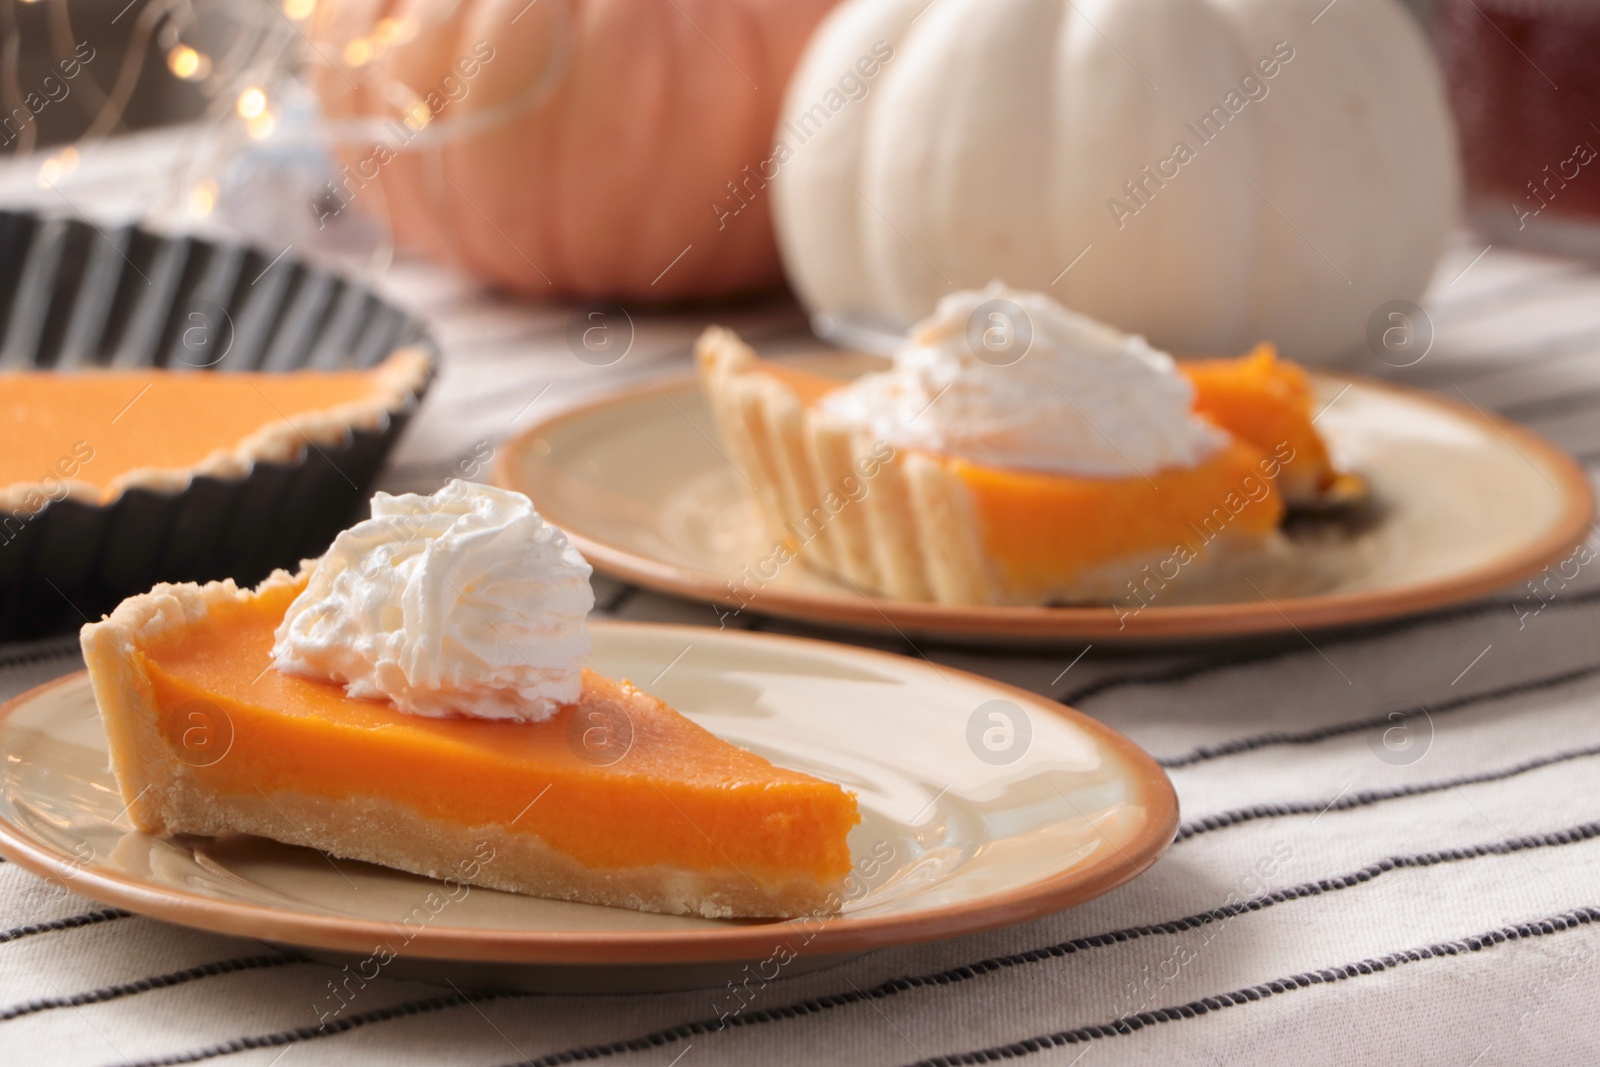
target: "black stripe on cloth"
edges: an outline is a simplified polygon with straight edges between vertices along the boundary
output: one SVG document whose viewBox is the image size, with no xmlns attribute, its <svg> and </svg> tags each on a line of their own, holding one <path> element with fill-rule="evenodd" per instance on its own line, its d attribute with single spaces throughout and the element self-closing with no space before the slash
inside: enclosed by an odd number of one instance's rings
<svg viewBox="0 0 1600 1067">
<path fill-rule="evenodd" d="M 1056 697 L 1059 702 L 1074 706 L 1112 690 L 1138 685 L 1161 686 L 1180 683 L 1201 676 L 1235 668 L 1307 655 L 1310 650 L 1298 644 L 1261 652 L 1248 652 L 1187 662 L 1157 671 L 1108 675 Z M 1426 628 L 1505 610 L 1515 612 L 1520 604 L 1508 601 L 1482 601 L 1391 621 L 1358 630 L 1332 634 L 1319 639 L 1319 646 L 1324 648 L 1372 640 L 1420 628 Z M 1545 609 L 1564 610 L 1585 606 L 1600 600 L 1600 587 L 1553 598 L 1543 604 Z"/>
<path fill-rule="evenodd" d="M 606 604 L 599 606 L 598 611 L 602 614 L 610 615 L 614 613 L 630 600 L 640 591 L 638 586 L 630 585 L 623 585 L 611 598 Z"/>
<path fill-rule="evenodd" d="M 443 995 L 394 1005 L 384 1008 L 341 1017 L 318 1027 L 308 1026 L 266 1034 L 242 1037 L 181 1053 L 135 1061 L 125 1061 L 116 1067 L 172 1067 L 254 1049 L 279 1047 L 350 1031 L 366 1025 L 433 1012 L 444 1009 L 502 999 L 526 997 L 534 994 L 518 991 L 484 991 Z"/>
<path fill-rule="evenodd" d="M 4 931 L 0 931 L 0 944 L 30 936 L 70 929 L 131 917 L 131 913 L 121 909 L 110 908 L 98 910 L 48 921 L 20 926 Z"/>
<path fill-rule="evenodd" d="M 1158 764 L 1167 769 L 1180 769 L 1211 760 L 1280 745 L 1308 745 L 1334 738 L 1381 728 L 1424 716 L 1444 715 L 1480 704 L 1557 687 L 1600 673 L 1599 663 L 1547 676 L 1510 684 L 1481 692 L 1460 695 L 1434 705 L 1416 705 L 1406 710 L 1294 732 L 1270 731 L 1197 747 L 1182 756 L 1157 759 Z"/>
<path fill-rule="evenodd" d="M 33 664 L 80 654 L 82 649 L 76 636 L 0 653 L 0 668 L 8 668 Z"/>
<path fill-rule="evenodd" d="M 1303 972 L 1256 985 L 1170 1007 L 1141 1012 L 1103 1024 L 1035 1036 L 1008 1044 L 922 1059 L 909 1067 L 963 1067 L 1025 1056 L 1046 1049 L 1134 1033 L 1149 1026 L 1192 1018 L 1318 985 L 1329 985 L 1387 971 L 1425 960 L 1458 956 L 1498 947 L 1509 942 L 1529 940 L 1574 930 L 1600 921 L 1600 908 L 1584 907 L 1539 920 L 1496 929 L 1461 939 L 1393 952 L 1382 956 L 1315 971 Z"/>
<path fill-rule="evenodd" d="M 1521 401 L 1498 408 L 1498 413 L 1507 418 L 1524 423 L 1565 416 L 1600 406 L 1600 388 L 1575 391 L 1564 391 L 1557 394 L 1540 398 Z"/>
<path fill-rule="evenodd" d="M 994 957 L 923 975 L 896 977 L 864 990 L 859 989 L 721 1018 L 696 1020 L 629 1039 L 563 1050 L 525 1061 L 514 1067 L 554 1067 L 559 1064 L 610 1057 L 711 1034 L 725 1028 L 754 1026 L 814 1014 L 860 1002 L 881 1000 L 916 989 L 953 985 L 1008 968 L 1028 965 L 1150 936 L 1173 935 L 1274 906 L 1365 885 L 1393 870 L 1425 868 L 1486 857 L 1579 843 L 1600 837 L 1600 822 L 1591 822 L 1557 831 L 1501 841 L 1383 859 L 1347 874 L 1304 883 L 1173 920 L 1125 928 L 1073 939 L 1032 950 Z"/>
<path fill-rule="evenodd" d="M 158 989 L 164 989 L 212 976 L 309 962 L 306 957 L 296 954 L 278 953 L 235 958 L 205 964 L 170 973 L 148 977 L 132 982 L 104 987 L 71 995 L 36 999 L 0 1009 L 0 1022 L 53 1009 L 96 1004 Z"/>
<path fill-rule="evenodd" d="M 1435 793 L 1458 787 L 1505 780 L 1553 765 L 1600 755 L 1600 744 L 1558 752 L 1499 769 L 1430 782 L 1420 782 L 1384 790 L 1372 790 L 1338 795 L 1329 801 L 1302 801 L 1262 804 L 1209 815 L 1180 826 L 1174 842 L 1181 842 L 1205 833 L 1264 819 L 1339 811 L 1371 806 L 1388 801 Z"/>
</svg>

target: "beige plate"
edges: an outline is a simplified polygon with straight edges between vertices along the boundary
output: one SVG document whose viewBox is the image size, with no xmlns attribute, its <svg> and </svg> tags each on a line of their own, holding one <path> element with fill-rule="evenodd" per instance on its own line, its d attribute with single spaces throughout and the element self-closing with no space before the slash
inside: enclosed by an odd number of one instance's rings
<svg viewBox="0 0 1600 1067">
<path fill-rule="evenodd" d="M 1315 376 L 1324 407 L 1317 424 L 1340 467 L 1366 476 L 1378 503 L 1378 520 L 1356 530 L 1330 526 L 1298 536 L 1271 557 L 1218 569 L 1201 585 L 1164 589 L 1145 606 L 1131 594 L 1117 605 L 1037 608 L 953 606 L 866 596 L 794 560 L 769 580 L 750 582 L 751 571 L 774 553 L 735 469 L 719 450 L 707 406 L 692 379 L 615 395 L 534 426 L 510 443 L 497 463 L 496 481 L 529 494 L 545 517 L 564 529 L 596 567 L 630 581 L 697 599 L 769 614 L 825 623 L 964 639 L 1131 641 L 1216 638 L 1344 625 L 1417 612 L 1484 594 L 1534 574 L 1570 553 L 1583 539 L 1595 507 L 1587 476 L 1572 460 L 1540 438 L 1479 411 L 1377 382 Z M 838 354 L 806 361 L 845 371 L 860 365 L 861 357 Z M 733 592 L 736 581 L 755 594 Z"/>
<path fill-rule="evenodd" d="M 732 970 L 725 961 L 766 961 L 785 944 L 799 957 L 789 973 L 844 953 L 964 933 L 1029 919 L 1085 901 L 1134 877 L 1160 855 L 1174 837 L 1178 808 L 1169 781 L 1150 757 L 1107 727 L 1051 701 L 986 679 L 902 657 L 806 640 L 698 628 L 596 623 L 593 667 L 609 675 L 635 679 L 721 737 L 782 764 L 840 783 L 858 794 L 864 821 L 849 838 L 855 865 L 842 915 L 793 923 L 714 921 L 552 901 L 478 888 L 436 910 L 425 904 L 444 884 L 415 876 L 251 838 L 161 840 L 131 829 L 108 765 L 105 739 L 85 674 L 77 674 L 31 691 L 0 709 L 0 853 L 84 896 L 186 925 L 362 956 L 385 944 L 417 968 L 416 957 L 495 963 L 472 980 L 574 989 L 656 988 L 724 982 Z M 419 910 L 425 922 L 399 923 Z"/>
</svg>

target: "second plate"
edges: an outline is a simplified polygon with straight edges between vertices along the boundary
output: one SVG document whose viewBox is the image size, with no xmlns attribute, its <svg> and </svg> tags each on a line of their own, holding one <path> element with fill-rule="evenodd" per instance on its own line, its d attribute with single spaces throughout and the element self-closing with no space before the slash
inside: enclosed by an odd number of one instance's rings
<svg viewBox="0 0 1600 1067">
<path fill-rule="evenodd" d="M 1380 383 L 1315 375 L 1322 410 L 1317 422 L 1340 466 L 1366 476 L 1380 505 L 1380 517 L 1362 529 L 1301 537 L 1285 561 L 1207 591 L 1207 601 L 1064 607 L 956 606 L 867 596 L 794 560 L 761 583 L 746 610 L 814 622 L 959 639 L 1099 642 L 1210 639 L 1353 624 L 1422 611 L 1489 593 L 1562 560 L 1583 540 L 1595 506 L 1587 477 L 1571 459 L 1535 435 L 1469 407 Z M 747 569 L 773 549 L 735 469 L 719 447 L 708 407 L 694 379 L 681 379 L 605 398 L 534 425 L 502 451 L 495 480 L 529 495 L 546 518 L 566 531 L 596 568 L 646 586 L 731 608 L 747 603 L 734 587 L 752 588 Z M 847 366 L 852 357 L 839 353 L 819 359 Z"/>
</svg>

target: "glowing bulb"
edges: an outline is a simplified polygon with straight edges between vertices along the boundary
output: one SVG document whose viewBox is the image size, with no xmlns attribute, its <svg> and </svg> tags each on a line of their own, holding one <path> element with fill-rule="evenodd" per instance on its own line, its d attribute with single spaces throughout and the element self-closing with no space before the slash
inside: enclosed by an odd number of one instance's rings
<svg viewBox="0 0 1600 1067">
<path fill-rule="evenodd" d="M 76 168 L 78 161 L 78 153 L 73 147 L 67 147 L 56 155 L 45 160 L 41 165 L 38 177 L 38 183 L 41 188 L 52 187 L 68 175 Z"/>
<path fill-rule="evenodd" d="M 191 190 L 188 199 L 188 209 L 191 215 L 198 217 L 203 217 L 210 214 L 215 207 L 217 192 L 217 187 L 215 181 L 207 180 Z"/>
<path fill-rule="evenodd" d="M 431 113 L 425 102 L 417 100 L 407 107 L 403 115 L 403 122 L 414 131 L 422 130 L 431 120 Z"/>
<path fill-rule="evenodd" d="M 299 21 L 306 19 L 312 14 L 315 8 L 315 0 L 283 0 L 282 10 L 286 16 L 292 20 Z"/>
<path fill-rule="evenodd" d="M 402 44 L 412 39 L 417 32 L 418 21 L 413 15 L 400 18 L 387 17 L 379 20 L 374 28 L 373 36 L 381 45 Z"/>
<path fill-rule="evenodd" d="M 239 116 L 248 120 L 257 118 L 266 112 L 267 101 L 265 92 L 258 87 L 250 87 L 241 92 L 236 103 L 236 109 Z"/>
<path fill-rule="evenodd" d="M 185 80 L 199 80 L 205 78 L 211 71 L 211 62 L 209 58 L 188 45 L 178 44 L 168 51 L 166 59 L 168 67 L 175 76 Z"/>
<path fill-rule="evenodd" d="M 372 44 L 367 38 L 355 38 L 346 45 L 343 51 L 343 57 L 346 64 L 351 67 L 360 67 L 369 61 L 373 56 L 373 49 Z"/>
<path fill-rule="evenodd" d="M 276 124 L 275 116 L 269 111 L 265 111 L 247 120 L 246 127 L 248 136 L 254 140 L 262 140 L 269 136 L 275 128 Z"/>
</svg>

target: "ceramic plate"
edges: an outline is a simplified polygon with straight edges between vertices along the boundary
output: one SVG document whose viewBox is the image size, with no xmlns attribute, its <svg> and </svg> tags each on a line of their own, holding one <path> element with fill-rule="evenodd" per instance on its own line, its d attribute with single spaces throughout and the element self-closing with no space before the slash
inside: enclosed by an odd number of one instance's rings
<svg viewBox="0 0 1600 1067">
<path fill-rule="evenodd" d="M 1198 639 L 1283 632 L 1364 622 L 1444 606 L 1501 588 L 1564 558 L 1583 540 L 1595 506 L 1587 477 L 1573 461 L 1537 436 L 1471 407 L 1379 383 L 1316 375 L 1322 405 L 1316 422 L 1340 467 L 1366 476 L 1376 500 L 1375 518 L 1362 524 L 1299 524 L 1285 551 L 1215 573 L 1204 586 L 1176 584 L 1145 602 L 1131 594 L 1113 605 L 1036 608 L 955 606 L 871 597 L 792 560 L 751 596 L 747 569 L 772 556 L 773 547 L 735 469 L 722 452 L 698 383 L 687 379 L 615 395 L 533 426 L 501 452 L 496 481 L 529 494 L 545 517 L 564 529 L 596 567 L 627 580 L 692 598 L 747 610 L 816 622 L 949 638 L 1120 641 Z M 838 372 L 858 368 L 863 357 L 836 354 L 802 361 Z"/>
<path fill-rule="evenodd" d="M 132 829 L 108 765 L 106 743 L 86 676 L 79 673 L 34 690 L 0 709 L 0 853 L 80 894 L 169 921 L 317 949 L 364 956 L 384 944 L 415 968 L 419 957 L 501 964 L 476 978 L 502 984 L 541 985 L 540 972 L 503 965 L 564 965 L 547 981 L 562 988 L 650 988 L 724 981 L 731 961 L 766 961 L 785 944 L 793 951 L 792 971 L 865 949 L 959 934 L 1029 919 L 1087 900 L 1137 876 L 1169 845 L 1177 824 L 1177 804 L 1169 782 L 1149 756 L 1101 724 L 1033 694 L 923 661 L 806 640 L 700 628 L 595 623 L 595 669 L 635 680 L 726 740 L 856 791 L 864 819 L 849 838 L 855 865 L 841 915 L 802 922 L 717 921 L 550 901 L 476 887 L 420 921 L 403 925 L 444 883 L 254 838 L 158 839 Z"/>
</svg>

